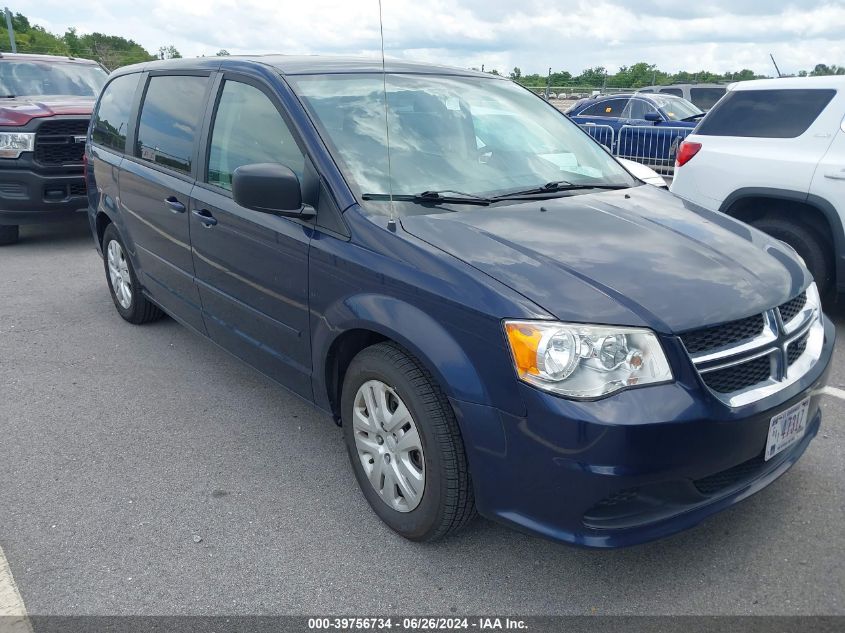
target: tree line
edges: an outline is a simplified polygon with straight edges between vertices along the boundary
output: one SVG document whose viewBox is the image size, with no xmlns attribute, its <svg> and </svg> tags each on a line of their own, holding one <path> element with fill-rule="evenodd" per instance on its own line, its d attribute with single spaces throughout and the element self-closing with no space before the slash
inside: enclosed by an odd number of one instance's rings
<svg viewBox="0 0 845 633">
<path fill-rule="evenodd" d="M 117 36 L 95 32 L 90 34 L 79 34 L 74 27 L 69 27 L 63 35 L 55 34 L 38 25 L 33 25 L 26 16 L 20 13 L 16 13 L 11 16 L 16 48 L 19 53 L 27 53 L 68 56 L 96 60 L 110 71 L 126 65 L 159 59 L 181 58 L 181 53 L 172 45 L 162 46 L 156 53 L 152 53 L 133 40 Z M 12 49 L 5 21 L 0 17 L 0 51 L 8 52 Z M 220 50 L 216 55 L 228 55 L 228 51 Z"/>
<path fill-rule="evenodd" d="M 615 73 L 601 66 L 586 69 L 577 76 L 565 71 L 550 72 L 546 75 L 536 74 L 523 74 L 519 67 L 515 67 L 509 74 L 510 78 L 526 86 L 536 88 L 550 86 L 558 88 L 579 87 L 634 89 L 652 85 L 663 85 L 675 83 L 721 83 L 763 78 L 768 77 L 747 69 L 719 73 L 703 70 L 695 72 L 685 71 L 670 73 L 661 70 L 654 64 L 642 62 L 627 66 L 623 66 Z M 818 64 L 811 70 L 801 70 L 796 75 L 801 77 L 845 74 L 845 66 Z M 499 75 L 495 69 L 488 72 Z"/>
<path fill-rule="evenodd" d="M 12 19 L 15 41 L 18 52 L 71 56 L 96 60 L 109 70 L 125 65 L 158 59 L 167 59 L 183 57 L 173 45 L 162 46 L 156 53 L 151 53 L 135 41 L 118 36 L 99 33 L 79 34 L 75 28 L 68 28 L 63 35 L 54 34 L 40 26 L 31 24 L 27 17 L 20 13 L 14 13 Z M 669 73 L 658 69 L 655 64 L 640 62 L 611 73 L 607 68 L 600 66 L 589 68 L 577 75 L 562 70 L 545 75 L 539 74 L 523 74 L 518 66 L 509 73 L 510 78 L 526 86 L 540 88 L 548 85 L 558 88 L 572 87 L 611 88 L 628 89 L 658 84 L 738 81 L 765 77 L 747 69 L 723 73 L 715 73 L 708 71 Z M 801 70 L 797 76 L 844 75 L 845 66 L 818 64 L 812 70 Z M 0 51 L 10 51 L 8 31 L 4 20 L 0 20 Z M 215 54 L 220 56 L 229 54 L 224 48 Z M 499 76 L 498 70 L 486 71 Z"/>
</svg>

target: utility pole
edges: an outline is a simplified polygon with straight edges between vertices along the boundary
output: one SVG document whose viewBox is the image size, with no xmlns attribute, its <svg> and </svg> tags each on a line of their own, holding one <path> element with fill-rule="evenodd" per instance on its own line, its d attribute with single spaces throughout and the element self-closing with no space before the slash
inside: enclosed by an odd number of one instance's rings
<svg viewBox="0 0 845 633">
<path fill-rule="evenodd" d="M 778 78 L 782 77 L 782 75 L 773 56 L 774 55 L 770 53 L 770 57 L 775 68 Z"/>
<path fill-rule="evenodd" d="M 553 68 L 549 67 L 547 79 L 547 84 L 545 92 L 545 99 L 548 100 L 549 98 L 550 85 L 552 69 Z"/>
<path fill-rule="evenodd" d="M 10 40 L 11 50 L 13 53 L 17 53 L 12 20 L 12 16 L 10 11 L 8 7 L 5 7 L 5 15 L 7 27 L 8 32 Z"/>
</svg>

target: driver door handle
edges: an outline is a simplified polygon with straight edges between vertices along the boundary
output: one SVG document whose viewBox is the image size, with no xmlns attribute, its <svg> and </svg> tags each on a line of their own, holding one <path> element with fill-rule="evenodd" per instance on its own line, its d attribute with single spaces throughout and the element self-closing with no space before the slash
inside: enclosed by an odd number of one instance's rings
<svg viewBox="0 0 845 633">
<path fill-rule="evenodd" d="M 218 223 L 217 219 L 213 217 L 210 211 L 206 209 L 196 209 L 192 212 L 206 228 L 210 228 Z"/>
<path fill-rule="evenodd" d="M 823 175 L 827 178 L 837 180 L 845 180 L 845 169 L 835 172 L 829 172 Z"/>
</svg>

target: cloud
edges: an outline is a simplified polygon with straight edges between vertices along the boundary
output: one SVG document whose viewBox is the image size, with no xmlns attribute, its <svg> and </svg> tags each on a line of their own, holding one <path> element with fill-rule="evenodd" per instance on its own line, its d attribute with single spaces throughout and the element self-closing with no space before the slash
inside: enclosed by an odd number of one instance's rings
<svg viewBox="0 0 845 633">
<path fill-rule="evenodd" d="M 523 72 L 543 72 L 549 67 L 575 73 L 598 64 L 612 69 L 640 61 L 655 63 L 664 70 L 698 70 L 731 71 L 746 67 L 762 73 L 772 73 L 768 54 L 773 52 L 784 72 L 810 69 L 817 63 L 845 63 L 845 4 L 840 0 L 794 2 L 778 0 L 717 0 L 689 4 L 674 0 L 520 0 L 383 0 L 385 45 L 388 56 L 437 62 L 451 65 L 496 68 L 503 72 L 519 65 Z M 211 55 L 223 47 L 233 53 L 297 53 L 378 54 L 379 46 L 378 0 L 296 0 L 149 0 L 142 2 L 123 0 L 88 0 L 83 10 L 62 0 L 40 0 L 35 9 L 23 5 L 11 7 L 51 30 L 61 32 L 74 25 L 82 32 L 97 31 L 131 37 L 152 51 L 172 43 L 185 55 Z"/>
</svg>

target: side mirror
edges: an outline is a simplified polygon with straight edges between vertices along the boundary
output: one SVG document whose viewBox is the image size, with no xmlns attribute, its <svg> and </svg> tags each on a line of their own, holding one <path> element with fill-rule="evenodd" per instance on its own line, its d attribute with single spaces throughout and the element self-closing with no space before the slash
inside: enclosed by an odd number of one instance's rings
<svg viewBox="0 0 845 633">
<path fill-rule="evenodd" d="M 644 118 L 647 121 L 654 123 L 658 123 L 662 122 L 662 118 L 660 114 L 654 111 L 650 111 L 645 113 Z"/>
<path fill-rule="evenodd" d="M 241 206 L 257 211 L 283 216 L 306 219 L 316 216 L 316 211 L 309 205 L 303 204 L 300 183 L 298 177 L 289 167 L 275 163 L 261 163 L 241 166 L 234 170 L 232 181 L 232 192 L 234 201 Z"/>
</svg>

